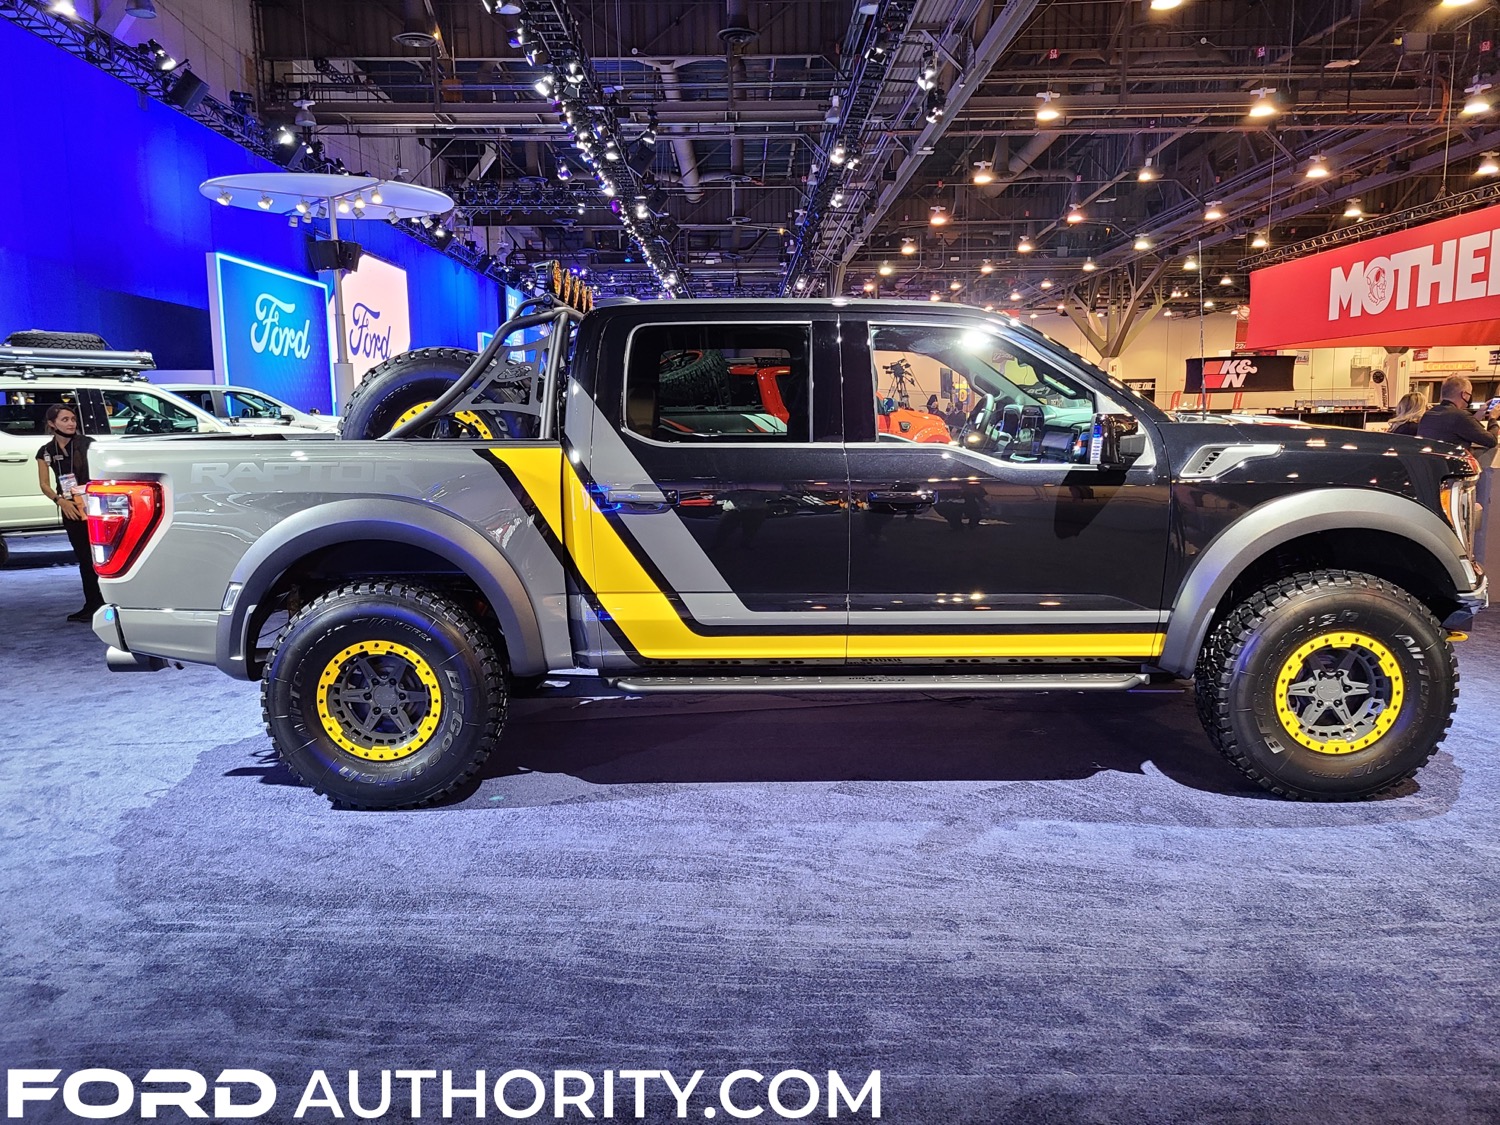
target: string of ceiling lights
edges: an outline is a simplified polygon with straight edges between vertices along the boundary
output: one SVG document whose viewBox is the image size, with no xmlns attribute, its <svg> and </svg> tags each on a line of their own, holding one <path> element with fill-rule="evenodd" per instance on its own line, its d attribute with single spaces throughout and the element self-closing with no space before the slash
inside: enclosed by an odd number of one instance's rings
<svg viewBox="0 0 1500 1125">
<path fill-rule="evenodd" d="M 1267 80 L 1247 91 L 1246 118 L 1253 123 L 1268 125 L 1286 109 L 1279 86 L 1268 70 Z M 1470 120 L 1481 119 L 1493 109 L 1490 94 L 1494 84 L 1482 68 L 1474 73 L 1464 88 L 1463 108 L 1452 116 Z M 1050 80 L 1036 95 L 1038 103 L 1033 114 L 1040 130 L 1065 119 L 1068 99 Z M 1336 174 L 1328 152 L 1306 152 L 1293 158 L 1300 171 L 1299 180 L 1312 184 L 1331 179 Z M 1211 199 L 1202 205 L 1202 222 L 1225 227 L 1232 221 L 1231 206 L 1221 199 Z M 1251 227 L 1246 237 L 1251 251 L 1266 251 L 1271 248 L 1270 200 L 1265 203 L 1267 222 Z M 1342 199 L 1342 219 L 1355 225 L 1367 219 L 1361 197 L 1352 195 Z M 1135 173 L 1137 182 L 1144 184 L 1160 179 L 1162 173 L 1154 153 L 1145 156 Z M 1474 176 L 1500 176 L 1500 152 L 1487 150 L 1481 154 Z M 993 161 L 977 160 L 969 179 L 977 188 L 996 182 Z M 1091 221 L 1076 197 L 1070 200 L 1060 225 L 1072 227 Z M 1153 236 L 1143 229 L 1130 238 L 1131 251 L 1143 256 L 1156 250 Z M 882 282 L 896 272 L 888 258 L 876 270 L 879 280 L 871 276 L 862 286 L 866 293 L 878 292 Z M 944 227 L 951 217 L 948 208 L 940 204 L 930 207 L 929 224 L 933 227 Z M 1023 256 L 1036 252 L 1037 240 L 1027 231 L 1015 246 L 1016 253 Z M 1090 254 L 1075 267 L 1086 277 L 1102 267 Z M 1179 8 L 1184 0 L 1151 0 L 1149 6 L 1154 12 Z M 1199 272 L 1199 262 L 1190 252 L 1181 260 L 1181 269 L 1190 275 Z M 899 252 L 906 257 L 918 253 L 916 239 L 904 236 Z M 1477 0 L 1441 0 L 1435 7 L 1445 9 L 1468 7 Z M 1326 65 L 1332 69 L 1356 66 L 1359 59 L 1341 56 Z M 1171 216 L 1158 216 L 1157 226 L 1164 228 L 1180 220 L 1175 210 Z M 994 261 L 986 257 L 978 269 L 982 276 L 995 273 Z M 1218 286 L 1227 290 L 1237 283 L 1227 272 L 1218 278 Z M 1025 300 L 1019 281 L 1009 294 L 1012 303 Z M 1180 288 L 1165 294 L 1170 299 L 1188 296 Z M 1036 287 L 1041 290 L 1052 289 L 1053 281 L 1047 277 Z M 955 293 L 965 287 L 955 279 L 947 287 Z M 925 65 L 919 76 L 919 85 L 932 73 Z M 1479 45 L 1481 57 L 1491 48 L 1488 39 Z M 1212 310 L 1216 303 L 1210 298 L 1202 301 L 1203 308 Z M 934 289 L 928 299 L 941 300 L 944 294 Z M 1293 48 L 1289 47 L 1284 55 L 1290 68 Z M 1259 49 L 1260 57 L 1267 57 L 1267 47 Z"/>
<path fill-rule="evenodd" d="M 632 140 L 625 138 L 617 92 L 600 83 L 575 20 L 563 0 L 481 0 L 489 14 L 515 18 L 511 44 L 521 49 L 537 73 L 533 88 L 565 122 L 575 152 L 557 157 L 557 179 L 565 184 L 575 177 L 569 160 L 579 162 L 583 174 L 595 182 L 609 209 L 632 239 L 667 296 L 691 297 L 689 272 L 679 263 L 672 243 L 677 227 L 665 208 L 665 197 L 649 178 L 650 156 L 656 142 L 656 121 L 654 109 L 645 128 Z"/>
<path fill-rule="evenodd" d="M 845 57 L 851 60 L 844 90 L 831 96 L 826 122 L 829 126 L 809 174 L 810 193 L 786 248 L 783 294 L 809 295 L 821 282 L 812 271 L 826 215 L 857 212 L 867 206 L 878 185 L 870 178 L 862 147 L 871 125 L 870 117 L 905 38 L 916 7 L 915 0 L 869 0 L 858 5 L 846 41 Z M 926 92 L 927 111 L 941 114 L 947 95 L 937 87 L 935 54 L 925 51 L 916 82 Z"/>
</svg>

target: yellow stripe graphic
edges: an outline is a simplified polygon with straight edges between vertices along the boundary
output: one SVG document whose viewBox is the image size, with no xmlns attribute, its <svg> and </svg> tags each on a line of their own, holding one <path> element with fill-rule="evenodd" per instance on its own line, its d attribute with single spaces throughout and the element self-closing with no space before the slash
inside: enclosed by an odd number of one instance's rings
<svg viewBox="0 0 1500 1125">
<path fill-rule="evenodd" d="M 491 450 L 518 478 L 555 537 L 565 545 L 583 581 L 641 657 L 663 660 L 742 659 L 830 659 L 980 657 L 1099 657 L 1145 660 L 1160 654 L 1165 640 L 1162 633 L 1127 633 L 971 635 L 853 635 L 703 636 L 692 632 L 609 523 L 559 448 L 503 448 Z"/>
</svg>

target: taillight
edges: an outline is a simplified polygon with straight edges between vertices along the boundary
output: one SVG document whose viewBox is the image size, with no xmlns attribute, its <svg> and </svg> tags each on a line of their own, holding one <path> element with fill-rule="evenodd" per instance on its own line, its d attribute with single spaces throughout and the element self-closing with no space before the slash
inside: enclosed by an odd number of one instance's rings
<svg viewBox="0 0 1500 1125">
<path fill-rule="evenodd" d="M 87 485 L 85 505 L 94 569 L 100 577 L 114 577 L 126 570 L 137 557 L 160 521 L 163 507 L 161 485 L 152 481 L 94 481 Z"/>
</svg>

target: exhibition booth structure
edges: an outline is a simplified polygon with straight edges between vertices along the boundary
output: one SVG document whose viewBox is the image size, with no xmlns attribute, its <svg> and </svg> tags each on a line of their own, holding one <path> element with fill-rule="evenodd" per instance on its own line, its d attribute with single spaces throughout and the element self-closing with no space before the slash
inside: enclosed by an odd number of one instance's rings
<svg viewBox="0 0 1500 1125">
<path fill-rule="evenodd" d="M 1251 351 L 1357 348 L 1380 360 L 1393 396 L 1407 389 L 1422 390 L 1433 400 L 1443 378 L 1460 373 L 1474 380 L 1476 401 L 1496 394 L 1500 380 L 1500 205 L 1427 223 L 1254 271 L 1250 274 L 1251 298 L 1245 345 Z"/>
</svg>

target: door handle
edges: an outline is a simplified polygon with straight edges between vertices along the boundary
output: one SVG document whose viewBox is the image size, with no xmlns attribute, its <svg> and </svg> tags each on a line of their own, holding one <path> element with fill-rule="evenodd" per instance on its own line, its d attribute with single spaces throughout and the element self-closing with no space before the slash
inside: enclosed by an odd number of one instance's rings
<svg viewBox="0 0 1500 1125">
<path fill-rule="evenodd" d="M 867 503 L 896 507 L 917 508 L 932 506 L 936 501 L 936 493 L 930 490 L 872 490 L 867 493 Z"/>
<path fill-rule="evenodd" d="M 633 512 L 664 512 L 676 503 L 676 494 L 659 490 L 637 489 L 607 489 L 604 493 L 604 499 L 607 504 L 628 509 Z"/>
<path fill-rule="evenodd" d="M 10 456 L 0 457 L 0 463 L 15 464 L 24 463 L 28 458 L 23 455 L 21 456 Z"/>
</svg>

